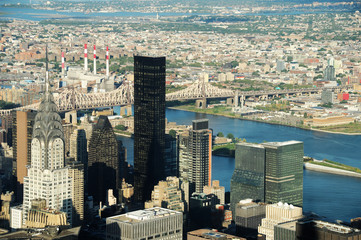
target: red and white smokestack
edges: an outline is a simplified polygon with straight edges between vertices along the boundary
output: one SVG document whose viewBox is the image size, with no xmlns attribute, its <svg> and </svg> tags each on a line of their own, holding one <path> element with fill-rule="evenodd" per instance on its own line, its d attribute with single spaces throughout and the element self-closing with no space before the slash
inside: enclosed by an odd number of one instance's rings
<svg viewBox="0 0 361 240">
<path fill-rule="evenodd" d="M 65 75 L 65 63 L 64 52 L 62 52 L 62 72 L 63 78 Z"/>
<path fill-rule="evenodd" d="M 106 50 L 106 76 L 109 77 L 109 50 L 107 45 Z"/>
<path fill-rule="evenodd" d="M 96 45 L 94 45 L 94 71 L 93 69 L 95 75 L 96 73 Z"/>
<path fill-rule="evenodd" d="M 87 72 L 88 70 L 88 65 L 87 50 L 87 44 L 84 44 L 84 71 Z"/>
</svg>

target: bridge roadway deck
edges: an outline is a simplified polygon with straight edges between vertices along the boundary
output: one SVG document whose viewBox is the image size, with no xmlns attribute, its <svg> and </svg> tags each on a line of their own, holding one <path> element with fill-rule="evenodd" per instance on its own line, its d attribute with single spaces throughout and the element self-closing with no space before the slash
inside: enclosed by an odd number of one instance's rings
<svg viewBox="0 0 361 240">
<path fill-rule="evenodd" d="M 110 92 L 90 93 L 84 93 L 75 89 L 66 89 L 60 93 L 54 93 L 54 100 L 58 107 L 58 111 L 62 112 L 66 111 L 90 109 L 104 107 L 121 106 L 133 104 L 134 100 L 134 88 L 130 85 L 123 85 L 118 88 Z M 221 89 L 213 86 L 209 83 L 203 83 L 196 82 L 185 89 L 175 92 L 166 94 L 166 101 L 206 99 L 219 98 L 234 98 L 235 96 L 242 97 L 245 99 L 251 97 L 262 97 L 266 98 L 274 96 L 287 95 L 320 93 L 324 88 L 291 89 L 285 90 L 259 91 L 248 91 L 250 92 L 235 91 L 227 89 Z M 18 108 L 7 110 L 0 110 L 0 116 L 9 115 L 12 110 L 18 110 L 37 109 L 40 103 L 35 103 L 35 104 L 24 106 Z M 333 87 L 335 88 L 328 88 L 333 91 L 338 91 L 349 88 Z"/>
</svg>

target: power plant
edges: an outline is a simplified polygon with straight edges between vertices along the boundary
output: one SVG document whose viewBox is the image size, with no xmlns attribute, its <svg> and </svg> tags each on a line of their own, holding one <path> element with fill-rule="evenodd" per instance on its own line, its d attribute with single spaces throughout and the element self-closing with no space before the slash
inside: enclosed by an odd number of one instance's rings
<svg viewBox="0 0 361 240">
<path fill-rule="evenodd" d="M 69 66 L 65 67 L 65 52 L 61 51 L 62 57 L 62 79 L 59 83 L 59 87 L 62 87 L 71 85 L 75 85 L 79 84 L 84 91 L 87 92 L 87 89 L 91 83 L 93 86 L 94 92 L 105 92 L 109 91 L 114 90 L 114 77 L 112 78 L 110 77 L 109 68 L 109 59 L 110 57 L 109 52 L 109 48 L 110 47 L 106 46 L 106 51 L 105 60 L 106 64 L 105 75 L 97 74 L 97 61 L 96 46 L 94 43 L 93 62 L 93 71 L 88 71 L 88 47 L 86 42 L 84 45 L 84 68 L 77 66 Z"/>
</svg>

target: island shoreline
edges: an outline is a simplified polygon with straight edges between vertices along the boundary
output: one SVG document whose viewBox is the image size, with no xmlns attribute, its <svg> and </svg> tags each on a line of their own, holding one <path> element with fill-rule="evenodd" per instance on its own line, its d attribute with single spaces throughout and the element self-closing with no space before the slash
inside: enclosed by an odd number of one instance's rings
<svg viewBox="0 0 361 240">
<path fill-rule="evenodd" d="M 248 121 L 250 121 L 264 123 L 273 125 L 277 125 L 291 127 L 300 129 L 305 130 L 319 132 L 327 133 L 344 135 L 355 136 L 361 136 L 361 133 L 352 133 L 334 132 L 325 130 L 310 128 L 305 128 L 297 126 L 290 125 L 279 123 L 269 122 L 260 120 L 252 119 L 248 119 L 242 118 L 235 116 L 229 116 L 224 114 L 206 113 L 204 114 L 207 114 L 220 116 L 237 119 Z M 175 107 L 167 107 L 167 108 L 175 110 L 179 110 L 184 111 L 199 113 L 204 113 L 187 109 L 182 109 Z"/>
</svg>

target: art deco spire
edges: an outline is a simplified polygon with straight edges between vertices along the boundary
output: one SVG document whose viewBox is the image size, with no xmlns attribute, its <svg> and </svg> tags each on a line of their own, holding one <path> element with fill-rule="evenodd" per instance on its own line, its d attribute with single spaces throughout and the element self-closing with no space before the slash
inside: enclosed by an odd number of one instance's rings
<svg viewBox="0 0 361 240">
<path fill-rule="evenodd" d="M 34 125 L 32 139 L 37 138 L 40 142 L 42 149 L 45 149 L 42 159 L 44 162 L 43 167 L 47 168 L 50 160 L 48 156 L 49 152 L 48 150 L 51 144 L 55 139 L 60 138 L 64 143 L 64 135 L 61 122 L 61 118 L 57 111 L 57 105 L 55 104 L 53 96 L 50 90 L 49 74 L 48 67 L 48 52 L 46 46 L 46 88 L 44 96 L 40 104 L 37 115 L 36 114 Z"/>
</svg>

